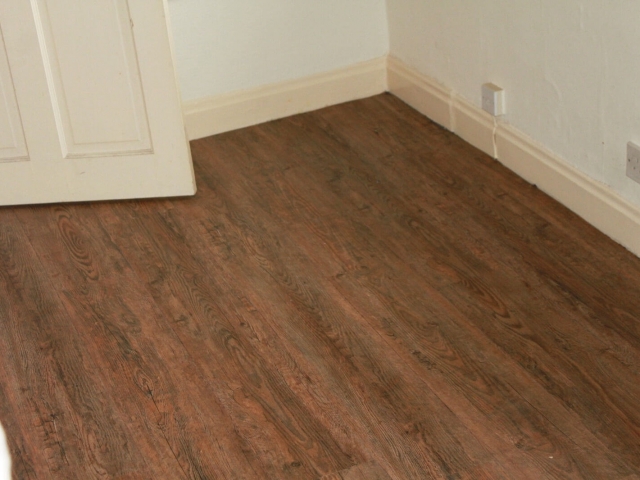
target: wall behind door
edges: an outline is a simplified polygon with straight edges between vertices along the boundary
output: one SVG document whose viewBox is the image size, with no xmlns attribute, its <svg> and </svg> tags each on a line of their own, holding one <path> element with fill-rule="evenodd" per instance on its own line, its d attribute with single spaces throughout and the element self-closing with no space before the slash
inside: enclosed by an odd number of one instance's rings
<svg viewBox="0 0 640 480">
<path fill-rule="evenodd" d="M 168 0 L 173 33 L 178 74 L 184 102 L 188 101 L 300 78 L 384 56 L 388 51 L 388 33 L 385 0 Z"/>
</svg>

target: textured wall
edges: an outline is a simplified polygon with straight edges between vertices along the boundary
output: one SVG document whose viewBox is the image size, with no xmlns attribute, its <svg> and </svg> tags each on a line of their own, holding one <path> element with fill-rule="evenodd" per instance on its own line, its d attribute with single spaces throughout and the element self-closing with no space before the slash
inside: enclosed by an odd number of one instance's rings
<svg viewBox="0 0 640 480">
<path fill-rule="evenodd" d="M 178 75 L 184 100 L 188 101 L 210 96 L 303 77 L 383 56 L 388 52 L 387 22 L 385 0 L 216 0 L 169 0 L 170 19 L 173 32 Z"/>
<path fill-rule="evenodd" d="M 640 16 L 640 3 L 635 1 L 519 0 L 388 0 L 391 53 L 422 73 L 435 78 L 480 107 L 480 85 L 490 80 L 506 89 L 508 114 L 504 119 L 593 178 L 609 185 L 622 196 L 640 207 L 640 186 L 625 176 L 626 144 L 630 139 L 640 144 L 640 32 L 636 24 Z"/>
</svg>

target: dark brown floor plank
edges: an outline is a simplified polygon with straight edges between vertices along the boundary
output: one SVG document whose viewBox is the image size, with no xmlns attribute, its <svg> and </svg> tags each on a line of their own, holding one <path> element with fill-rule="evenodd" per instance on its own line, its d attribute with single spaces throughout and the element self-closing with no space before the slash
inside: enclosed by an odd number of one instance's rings
<svg viewBox="0 0 640 480">
<path fill-rule="evenodd" d="M 287 138 L 280 138 L 280 144 L 283 145 L 287 145 L 291 144 L 292 141 L 293 143 L 293 139 Z M 316 211 L 316 215 L 310 215 L 310 218 L 318 218 L 317 212 Z M 337 207 L 333 206 L 332 206 L 328 208 L 330 210 Z M 257 161 L 262 161 L 265 160 L 261 158 Z M 248 176 L 248 174 L 245 170 L 245 175 Z M 269 195 L 273 195 L 273 192 L 270 192 Z M 308 130 L 307 132 L 306 131 L 307 135 L 309 134 Z M 274 132 L 270 132 L 271 135 Z M 254 155 L 256 155 L 255 151 L 254 153 L 253 151 Z M 264 195 L 264 192 L 262 192 L 262 195 Z M 267 168 L 269 167 L 264 167 Z"/>
<path fill-rule="evenodd" d="M 207 365 L 212 357 L 217 358 L 220 366 L 220 376 L 224 376 L 229 385 L 223 401 L 228 409 L 228 414 L 246 430 L 243 434 L 256 452 L 269 456 L 262 462 L 270 466 L 269 478 L 294 478 L 303 475 L 316 475 L 350 465 L 351 460 L 310 413 L 284 381 L 278 370 L 268 368 L 270 359 L 261 356 L 236 320 L 237 310 L 229 311 L 228 303 L 234 300 L 232 293 L 223 290 L 216 277 L 211 277 L 213 270 L 203 269 L 207 261 L 193 257 L 193 249 L 187 253 L 179 245 L 189 242 L 186 233 L 177 227 L 171 212 L 156 213 L 139 211 L 136 231 L 143 235 L 133 235 L 126 251 L 130 262 L 149 286 L 153 287 L 158 305 L 174 318 L 184 318 L 175 331 L 197 362 Z M 161 241 L 141 244 L 145 233 Z M 162 279 L 151 277 L 155 272 L 148 265 L 162 269 Z M 221 379 L 215 378 L 215 390 L 222 392 Z M 113 227 L 117 227 L 117 218 L 105 216 Z M 244 288 L 241 277 L 236 278 L 237 288 Z"/>
<path fill-rule="evenodd" d="M 244 216 L 241 235 L 252 239 L 247 241 L 246 256 L 249 260 L 253 258 L 256 265 L 263 269 L 269 278 L 276 278 L 273 284 L 275 291 L 262 297 L 269 298 L 284 294 L 283 299 L 276 304 L 292 304 L 298 307 L 284 317 L 296 317 L 309 323 L 303 329 L 297 328 L 293 331 L 282 331 L 281 335 L 290 337 L 289 343 L 299 345 L 307 332 L 311 333 L 304 348 L 305 352 L 311 351 L 314 359 L 324 358 L 328 361 L 345 354 L 345 361 L 338 362 L 330 376 L 336 378 L 346 374 L 361 375 L 362 366 L 355 360 L 365 356 L 367 361 L 374 361 L 372 366 L 366 365 L 367 369 L 383 372 L 389 368 L 383 364 L 379 364 L 374 360 L 377 356 L 366 351 L 375 348 L 386 350 L 386 345 L 377 338 L 362 337 L 342 320 L 355 314 L 347 302 L 342 302 L 334 307 L 317 293 L 323 290 L 333 291 L 329 285 L 316 285 L 304 275 L 300 277 L 287 269 L 292 260 L 286 257 L 278 261 L 281 252 L 268 252 L 261 250 L 267 246 L 264 240 L 272 237 L 266 231 L 256 232 L 251 229 L 260 227 L 253 224 L 249 216 Z M 406 397 L 407 401 L 419 403 L 427 401 L 421 385 L 413 379 L 414 373 L 402 367 L 399 371 L 385 372 L 386 376 L 394 379 L 394 384 L 387 387 L 399 397 Z M 374 415 L 373 425 L 392 423 L 398 423 L 396 419 L 391 422 L 386 418 L 390 413 L 386 410 L 377 412 L 369 406 L 363 413 L 351 412 L 351 417 L 364 415 L 363 422 L 367 424 L 371 421 L 366 418 Z M 429 419 L 418 416 L 414 419 L 418 424 L 425 423 L 414 432 L 419 438 L 421 433 L 426 434 L 431 427 L 437 429 L 430 434 L 435 435 L 439 427 Z M 386 403 L 379 395 L 384 392 L 367 392 L 366 399 L 356 399 L 355 404 L 378 403 Z M 411 469 L 429 460 L 418 457 L 403 467 Z M 263 309 L 270 308 L 259 298 L 254 298 L 251 303 Z M 451 430 L 457 429 L 455 417 L 450 417 L 446 410 L 441 414 L 448 416 Z M 390 440 L 394 430 L 385 426 L 386 432 L 376 432 L 378 438 L 382 433 Z M 325 344 L 330 349 L 326 352 L 313 352 L 315 346 Z M 188 241 L 192 245 L 198 245 L 200 235 L 196 232 Z M 435 396 L 432 401 L 434 411 L 442 411 L 439 400 Z M 395 448 L 392 458 L 384 458 L 384 462 L 393 462 L 402 449 Z M 474 442 L 465 439 L 459 443 L 468 444 L 470 453 L 474 451 Z M 285 292 L 279 292 L 278 286 L 284 284 L 291 285 Z M 410 416 L 416 416 L 419 412 L 406 413 L 407 417 L 402 423 L 410 422 Z M 283 318 L 283 314 L 277 311 L 269 317 Z M 446 460 L 442 459 L 444 470 L 451 467 Z M 356 423 L 347 416 L 343 421 L 347 424 Z M 350 364 L 354 364 L 355 374 L 346 368 Z M 477 455 L 481 457 L 486 454 L 476 447 Z M 383 354 L 387 363 L 392 362 L 388 354 Z M 182 225 L 181 231 L 189 231 L 188 226 Z M 407 435 L 405 427 L 398 434 Z M 348 386 L 343 391 L 345 396 L 349 394 Z M 377 377 L 373 379 L 377 384 L 382 378 Z M 312 313 L 311 318 L 307 318 L 306 311 Z M 227 231 L 234 227 L 226 226 Z M 411 475 L 406 472 L 401 476 Z M 185 218 L 183 215 L 175 218 Z M 404 381 L 410 385 L 404 386 Z M 397 415 L 402 412 L 393 412 Z"/>
<path fill-rule="evenodd" d="M 324 476 L 319 480 L 391 480 L 388 474 L 376 464 L 372 462 L 373 463 L 361 464 L 346 470 Z"/>
<path fill-rule="evenodd" d="M 500 258 L 496 255 L 491 263 L 500 268 L 492 271 L 491 264 L 473 266 L 477 269 L 482 266 L 482 276 L 475 274 L 463 264 L 449 265 L 461 280 L 448 290 L 461 291 L 460 287 L 467 287 L 470 293 L 485 302 L 473 302 L 473 308 L 485 303 L 488 307 L 484 313 L 491 314 L 491 309 L 496 310 L 497 318 L 509 324 L 511 318 L 526 319 L 518 324 L 520 336 L 524 336 L 531 343 L 547 352 L 554 352 L 552 363 L 562 360 L 575 378 L 582 381 L 584 388 L 574 396 L 574 400 L 583 399 L 588 402 L 591 391 L 598 397 L 608 396 L 608 402 L 615 404 L 620 398 L 624 401 L 615 406 L 620 410 L 623 421 L 623 430 L 630 424 L 640 425 L 634 406 L 624 400 L 630 394 L 638 396 L 640 385 L 631 374 L 626 383 L 611 382 L 611 372 L 599 368 L 598 362 L 601 352 L 608 352 L 609 357 L 619 351 L 629 362 L 629 352 L 635 351 L 627 344 L 626 335 L 618 337 L 614 335 L 613 342 L 603 342 L 601 333 L 592 328 L 585 329 L 583 319 L 584 309 L 566 308 L 566 296 L 552 277 L 542 274 L 527 262 L 517 261 L 522 258 L 522 251 L 509 252 L 503 242 L 495 242 L 489 231 L 483 231 L 468 218 L 464 218 L 468 235 L 455 238 L 447 238 L 446 243 L 453 246 L 479 231 L 489 251 L 500 252 Z M 640 296 L 629 292 L 631 296 L 618 304 L 622 307 L 637 303 Z M 574 320 L 561 323 L 546 320 L 568 315 Z M 630 450 L 628 459 L 637 462 L 639 454 L 638 450 Z M 481 317 L 482 313 L 476 308 L 465 313 L 469 316 Z M 627 366 L 640 364 L 640 357 L 632 354 L 635 358 Z M 421 236 L 428 236 L 426 225 L 419 228 Z M 585 275 L 590 278 L 595 276 L 595 272 L 579 272 L 581 276 Z M 472 210 L 473 204 L 460 205 L 459 209 Z M 419 186 L 407 192 L 409 198 L 416 194 Z M 347 139 L 356 140 L 363 137 L 353 133 Z M 472 251 L 474 243 L 466 241 L 468 249 Z M 513 279 L 521 279 L 522 283 L 514 286 Z M 376 171 L 372 164 L 366 164 L 370 171 Z M 363 119 L 352 131 L 365 124 Z M 359 158 L 369 158 L 370 151 L 365 154 Z M 475 201 L 484 197 L 476 193 Z M 632 264 L 638 265 L 637 259 L 632 258 Z M 499 332 L 500 338 L 505 338 L 504 332 Z M 340 126 L 340 121 L 336 118 L 335 125 Z M 487 285 L 494 285 L 494 292 Z M 411 179 L 420 178 L 412 174 Z M 411 187 L 411 181 L 404 184 Z M 581 405 L 576 401 L 576 409 Z M 606 430 L 611 430 L 609 423 Z"/>
<path fill-rule="evenodd" d="M 84 349 L 90 340 L 75 329 L 70 315 L 55 295 L 51 280 L 44 274 L 40 261 L 22 232 L 7 228 L 5 223 L 0 229 L 0 253 L 2 289 L 3 317 L 3 350 L 7 357 L 19 362 L 19 368 L 12 369 L 3 377 L 9 386 L 4 392 L 6 397 L 13 398 L 14 414 L 21 424 L 20 429 L 28 439 L 30 431 L 37 440 L 29 445 L 29 456 L 34 466 L 34 473 L 40 478 L 101 478 L 105 475 L 116 476 L 139 474 L 139 478 L 161 473 L 126 442 L 128 418 L 119 415 L 107 392 L 116 390 L 116 384 L 110 383 L 107 374 Z"/>
<path fill-rule="evenodd" d="M 640 260 L 498 164 L 390 96 L 384 95 L 193 142 L 192 148 L 200 190 L 196 198 L 0 209 L 0 418 L 8 433 L 16 478 L 176 478 L 303 479 L 330 478 L 539 479 L 545 478 L 640 479 Z"/>
<path fill-rule="evenodd" d="M 161 335 L 157 324 L 163 318 L 149 294 L 137 285 L 138 281 L 105 232 L 100 230 L 98 222 L 80 222 L 79 217 L 87 215 L 92 206 L 54 207 L 54 215 L 47 215 L 43 209 L 36 209 L 29 218 L 34 221 L 24 223 L 27 235 L 43 260 L 43 267 L 48 271 L 56 271 L 61 265 L 72 264 L 76 269 L 56 273 L 55 288 L 73 318 L 84 319 L 77 326 L 98 343 L 100 358 L 110 372 L 117 372 L 125 404 L 121 405 L 121 415 L 130 417 L 138 432 L 137 444 L 148 438 L 155 443 L 145 447 L 151 454 L 161 451 L 166 458 L 175 458 L 177 464 L 163 474 L 167 479 L 171 476 L 193 478 L 227 477 L 239 474 L 243 471 L 229 465 L 229 460 L 219 456 L 220 452 L 241 452 L 240 447 L 228 444 L 227 440 L 234 440 L 233 427 L 215 405 L 208 401 L 212 392 L 202 389 L 203 372 L 193 368 L 181 342 L 165 330 Z M 213 449 L 210 456 L 203 458 L 198 452 L 209 450 L 215 443 L 220 443 L 221 449 Z M 162 458 L 150 458 L 153 463 L 161 463 Z M 215 428 L 215 434 L 207 430 L 204 425 Z M 199 392 L 195 396 L 189 390 Z"/>
<path fill-rule="evenodd" d="M 271 198 L 275 196 L 274 192 L 268 192 L 260 191 L 258 186 L 254 184 L 251 189 L 256 191 L 256 195 L 261 198 Z M 317 211 L 310 211 L 305 217 L 309 219 L 314 219 L 325 218 L 328 214 L 321 214 Z M 300 194 L 296 192 L 291 190 L 286 191 L 288 199 L 295 198 L 300 198 Z M 316 245 L 313 247 L 313 251 L 316 257 L 320 257 L 321 246 Z M 319 271 L 322 269 L 322 264 L 323 262 L 327 263 L 325 258 L 321 258 L 319 265 L 314 265 L 312 268 Z M 327 230 L 331 230 L 331 228 L 326 228 L 320 227 L 319 229 L 316 225 L 316 228 L 305 228 L 308 230 L 315 230 L 320 231 Z M 550 463 L 557 464 L 561 460 L 561 456 L 556 453 L 554 462 Z M 307 193 L 314 188 L 310 185 L 306 185 L 304 189 L 300 189 Z M 327 244 L 335 244 L 335 238 L 325 238 Z M 341 227 L 334 230 L 338 231 L 343 232 L 349 228 L 345 226 L 341 226 Z M 518 394 L 509 386 L 507 386 L 508 389 L 511 390 L 511 398 Z M 388 273 L 393 271 L 393 269 L 386 266 L 384 271 L 388 274 Z M 328 210 L 335 210 L 338 208 L 332 205 L 328 205 Z M 414 337 L 421 332 L 412 331 L 410 336 Z M 296 248 L 292 245 L 285 245 L 284 248 L 287 249 L 291 249 Z M 563 442 L 571 444 L 571 442 L 563 435 Z M 357 294 L 355 295 L 351 295 L 350 298 L 360 298 Z M 304 201 L 300 201 L 297 205 L 299 209 Z M 338 274 L 344 281 L 345 276 L 342 274 Z M 232 157 L 235 158 L 240 158 L 240 155 L 237 154 Z M 250 195 L 249 189 L 243 196 Z M 412 348 L 411 352 L 421 353 Z M 228 180 L 230 177 L 224 174 L 224 178 Z M 298 269 L 302 272 L 306 268 L 302 267 Z M 583 463 L 588 458 L 583 455 Z M 253 159 L 256 155 L 260 155 L 256 152 L 252 152 L 254 153 Z M 389 316 L 395 320 L 393 313 Z M 278 186 L 282 191 L 282 184 Z M 379 328 L 384 329 L 384 324 L 381 328 L 379 325 Z M 549 456 L 545 456 L 544 459 L 546 460 Z M 223 165 L 218 165 L 222 168 L 223 168 Z M 296 242 L 302 244 L 305 242 Z M 313 176 L 308 178 L 314 178 Z M 326 201 L 326 198 L 322 198 Z M 274 221 L 278 221 L 275 218 Z M 340 267 L 336 267 L 337 270 Z M 371 312 L 367 312 L 368 315 Z M 262 161 L 263 159 L 257 160 Z M 298 238 L 296 236 L 296 241 Z"/>
</svg>

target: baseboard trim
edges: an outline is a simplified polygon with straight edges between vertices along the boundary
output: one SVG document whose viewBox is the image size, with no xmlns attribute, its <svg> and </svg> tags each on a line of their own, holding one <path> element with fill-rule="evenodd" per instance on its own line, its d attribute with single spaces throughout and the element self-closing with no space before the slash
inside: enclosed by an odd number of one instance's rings
<svg viewBox="0 0 640 480">
<path fill-rule="evenodd" d="M 620 196 L 608 186 L 592 179 L 553 153 L 545 149 L 534 140 L 511 126 L 501 123 L 478 107 L 457 96 L 455 92 L 432 79 L 415 71 L 398 59 L 390 57 L 388 61 L 388 90 L 417 110 L 441 125 L 457 134 L 468 142 L 491 156 L 528 181 L 535 184 L 542 190 L 635 254 L 640 256 L 640 208 Z"/>
<path fill-rule="evenodd" d="M 495 137 L 498 125 L 495 118 L 486 112 L 476 107 L 457 95 L 452 96 L 452 120 L 451 118 L 452 129 L 455 133 L 466 141 L 494 158 L 497 157 Z"/>
<path fill-rule="evenodd" d="M 388 57 L 388 91 L 427 117 L 448 129 L 453 131 L 453 116 L 451 111 L 452 107 L 451 99 L 453 95 L 453 91 L 425 76 L 421 75 L 393 57 Z"/>
<path fill-rule="evenodd" d="M 383 93 L 387 90 L 386 65 L 386 56 L 373 60 L 304 78 L 256 88 L 187 102 L 183 105 L 187 135 L 192 140 L 273 120 Z"/>
<path fill-rule="evenodd" d="M 624 199 L 607 186 L 592 179 L 551 152 L 538 145 L 532 140 L 511 126 L 499 124 L 496 133 L 497 159 L 520 176 L 534 184 L 598 229 L 640 257 L 640 209 Z"/>
</svg>

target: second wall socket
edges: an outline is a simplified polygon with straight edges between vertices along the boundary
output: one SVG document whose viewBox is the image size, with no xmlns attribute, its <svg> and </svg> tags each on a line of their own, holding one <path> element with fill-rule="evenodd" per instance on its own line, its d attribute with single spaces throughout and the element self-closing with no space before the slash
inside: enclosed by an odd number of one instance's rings
<svg viewBox="0 0 640 480">
<path fill-rule="evenodd" d="M 482 109 L 494 116 L 500 116 L 506 114 L 506 110 L 505 91 L 500 87 L 492 83 L 487 83 L 482 86 Z"/>
<path fill-rule="evenodd" d="M 640 147 L 632 142 L 628 142 L 627 147 L 627 166 L 626 173 L 628 177 L 637 182 L 640 183 Z"/>
</svg>

